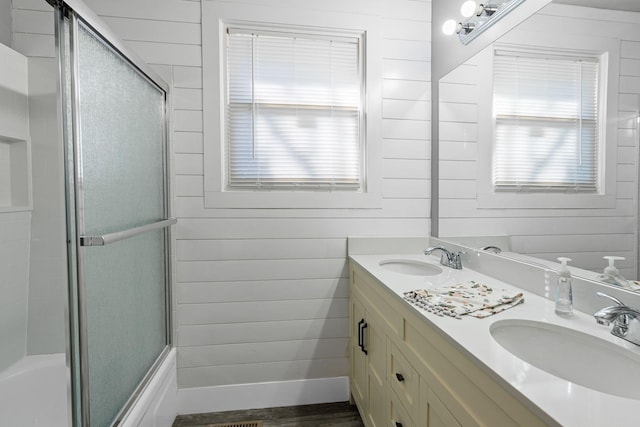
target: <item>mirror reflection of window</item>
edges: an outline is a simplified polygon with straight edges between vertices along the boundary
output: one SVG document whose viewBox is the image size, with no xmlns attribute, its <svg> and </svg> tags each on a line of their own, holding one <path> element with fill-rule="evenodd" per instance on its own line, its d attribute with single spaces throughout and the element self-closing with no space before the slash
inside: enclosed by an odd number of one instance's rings
<svg viewBox="0 0 640 427">
<path fill-rule="evenodd" d="M 589 56 L 575 52 L 513 51 L 497 49 L 494 53 L 494 94 L 493 105 L 495 122 L 493 183 L 496 191 L 597 191 L 598 178 L 599 128 L 599 75 L 600 59 L 597 55 Z"/>
</svg>

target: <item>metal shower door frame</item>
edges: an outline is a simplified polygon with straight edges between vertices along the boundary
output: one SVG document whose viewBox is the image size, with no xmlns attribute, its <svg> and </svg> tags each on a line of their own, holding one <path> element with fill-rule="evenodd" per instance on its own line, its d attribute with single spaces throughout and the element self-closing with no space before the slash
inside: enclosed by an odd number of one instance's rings
<svg viewBox="0 0 640 427">
<path fill-rule="evenodd" d="M 178 221 L 171 217 L 169 169 L 170 161 L 168 138 L 170 133 L 169 110 L 170 93 L 169 87 L 159 75 L 120 41 L 81 0 L 47 0 L 55 9 L 55 31 L 56 49 L 59 66 L 58 101 L 59 115 L 59 135 L 64 147 L 65 189 L 67 220 L 68 296 L 65 311 L 68 317 L 67 338 L 67 366 L 70 373 L 67 384 L 69 407 L 73 426 L 90 426 L 89 399 L 89 376 L 86 296 L 83 247 L 104 245 L 154 230 L 165 229 L 165 346 L 112 424 L 117 426 L 135 403 L 168 354 L 173 344 L 171 306 L 172 298 L 170 285 L 172 277 L 171 252 L 171 226 Z M 82 147 L 79 110 L 78 81 L 78 62 L 76 53 L 77 37 L 80 25 L 92 32 L 101 42 L 137 71 L 148 82 L 164 93 L 163 159 L 164 191 L 164 220 L 103 236 L 85 236 L 82 190 Z M 69 59 L 64 55 L 64 37 L 69 36 Z M 63 88 L 70 86 L 70 100 Z M 70 73 L 70 81 L 66 82 L 65 71 Z M 67 21 L 68 33 L 62 31 Z M 71 121 L 71 130 L 65 124 Z M 73 147 L 67 146 L 70 139 Z M 67 105 L 71 106 L 69 113 Z"/>
</svg>

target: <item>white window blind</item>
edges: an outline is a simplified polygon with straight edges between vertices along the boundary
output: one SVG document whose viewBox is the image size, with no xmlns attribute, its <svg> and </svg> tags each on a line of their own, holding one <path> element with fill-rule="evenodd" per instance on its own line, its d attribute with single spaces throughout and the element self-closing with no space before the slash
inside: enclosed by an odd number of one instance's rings
<svg viewBox="0 0 640 427">
<path fill-rule="evenodd" d="M 361 60 L 360 37 L 331 36 L 324 34 L 316 35 L 228 28 L 226 55 L 226 100 L 225 117 L 226 135 L 227 187 L 234 188 L 357 190 L 362 189 L 362 124 L 363 86 Z"/>
<path fill-rule="evenodd" d="M 596 191 L 598 182 L 599 122 L 598 91 L 599 58 L 540 53 L 514 52 L 496 50 L 494 58 L 494 99 L 495 133 L 493 176 L 495 190 L 564 191 Z"/>
</svg>

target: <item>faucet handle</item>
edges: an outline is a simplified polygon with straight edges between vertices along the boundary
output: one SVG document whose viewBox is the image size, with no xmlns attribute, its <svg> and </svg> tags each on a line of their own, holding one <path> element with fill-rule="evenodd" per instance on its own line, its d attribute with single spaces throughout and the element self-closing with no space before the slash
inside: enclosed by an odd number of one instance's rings
<svg viewBox="0 0 640 427">
<path fill-rule="evenodd" d="M 597 293 L 596 291 L 596 295 L 610 299 L 618 305 L 624 306 L 625 304 L 623 303 L 618 299 L 610 295 L 603 292 L 598 291 Z"/>
<path fill-rule="evenodd" d="M 461 256 L 466 254 L 466 252 L 464 251 L 460 251 L 452 253 L 452 257 L 450 261 L 452 267 L 456 269 L 462 269 L 462 263 Z"/>
</svg>

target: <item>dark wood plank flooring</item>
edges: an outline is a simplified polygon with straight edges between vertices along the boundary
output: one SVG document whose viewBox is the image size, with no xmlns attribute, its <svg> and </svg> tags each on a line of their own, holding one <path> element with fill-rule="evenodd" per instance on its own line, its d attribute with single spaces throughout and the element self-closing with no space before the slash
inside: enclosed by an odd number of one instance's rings
<svg viewBox="0 0 640 427">
<path fill-rule="evenodd" d="M 174 422 L 172 427 L 197 427 L 212 424 L 246 421 L 263 420 L 263 427 L 364 427 L 356 406 L 345 402 L 335 403 L 308 405 L 274 408 L 258 409 L 212 413 L 185 415 L 178 416 Z"/>
</svg>

